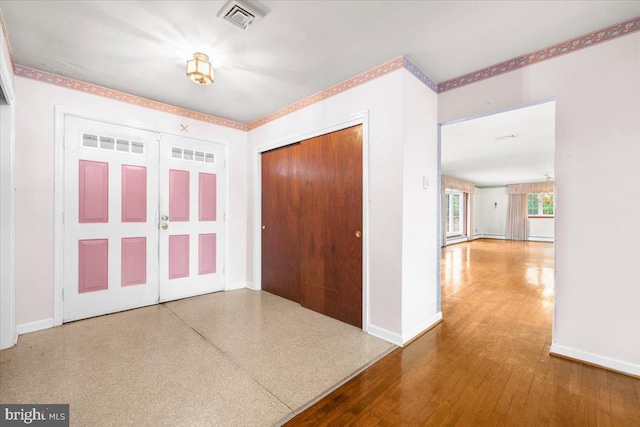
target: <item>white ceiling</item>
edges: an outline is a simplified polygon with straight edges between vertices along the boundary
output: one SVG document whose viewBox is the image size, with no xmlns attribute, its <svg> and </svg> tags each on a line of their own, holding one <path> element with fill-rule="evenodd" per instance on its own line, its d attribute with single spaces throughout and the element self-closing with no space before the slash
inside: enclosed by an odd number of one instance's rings
<svg viewBox="0 0 640 427">
<path fill-rule="evenodd" d="M 178 106 L 246 123 L 251 122 L 299 100 L 404 54 L 435 81 L 440 82 L 595 30 L 640 15 L 640 1 L 250 1 L 268 14 L 263 20 L 245 32 L 215 17 L 225 1 L 22 1 L 0 0 L 0 4 L 16 63 Z M 185 63 L 197 50 L 209 54 L 217 73 L 217 80 L 212 86 L 196 86 L 185 77 Z"/>
<path fill-rule="evenodd" d="M 442 126 L 441 131 L 441 168 L 442 174 L 470 181 L 481 187 L 545 181 L 548 173 L 553 180 L 554 164 L 555 130 L 555 101 L 527 107 Z M 516 134 L 515 138 L 505 137 Z"/>
</svg>

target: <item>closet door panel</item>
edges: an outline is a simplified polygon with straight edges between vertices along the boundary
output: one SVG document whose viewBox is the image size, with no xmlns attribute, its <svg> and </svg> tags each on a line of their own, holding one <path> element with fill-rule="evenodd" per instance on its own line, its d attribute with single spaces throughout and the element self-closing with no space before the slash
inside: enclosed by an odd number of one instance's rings
<svg viewBox="0 0 640 427">
<path fill-rule="evenodd" d="M 297 176 L 297 166 L 300 147 L 298 143 L 281 148 L 262 153 L 262 278 L 262 290 L 266 291 L 297 302 L 300 300 L 300 258 L 299 254 L 300 206 L 300 188 Z"/>
<path fill-rule="evenodd" d="M 297 173 L 301 187 L 300 268 L 300 301 L 303 306 L 362 328 L 362 181 L 362 125 L 350 128 L 304 141 L 300 145 L 300 152 Z"/>
</svg>

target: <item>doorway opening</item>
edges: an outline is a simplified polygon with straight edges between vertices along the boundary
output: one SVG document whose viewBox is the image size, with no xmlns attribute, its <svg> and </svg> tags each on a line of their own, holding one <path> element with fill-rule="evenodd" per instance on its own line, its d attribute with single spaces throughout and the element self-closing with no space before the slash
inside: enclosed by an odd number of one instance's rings
<svg viewBox="0 0 640 427">
<path fill-rule="evenodd" d="M 440 146 L 441 198 L 440 241 L 442 249 L 440 266 L 441 270 L 439 292 L 444 292 L 443 287 L 450 286 L 449 292 L 474 281 L 482 270 L 483 255 L 495 250 L 503 257 L 515 256 L 515 250 L 521 251 L 523 258 L 533 248 L 544 253 L 538 266 L 532 260 L 521 282 L 524 286 L 540 286 L 545 298 L 553 298 L 553 244 L 555 237 L 555 211 L 558 201 L 555 192 L 554 167 L 555 145 L 555 98 L 484 115 L 440 124 Z"/>
</svg>

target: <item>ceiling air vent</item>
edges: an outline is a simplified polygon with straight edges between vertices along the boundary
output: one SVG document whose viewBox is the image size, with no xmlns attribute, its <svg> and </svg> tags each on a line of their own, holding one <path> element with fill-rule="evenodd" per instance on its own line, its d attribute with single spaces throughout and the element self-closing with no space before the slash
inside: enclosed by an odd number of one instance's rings
<svg viewBox="0 0 640 427">
<path fill-rule="evenodd" d="M 217 16 L 240 28 L 245 30 L 254 25 L 264 17 L 263 13 L 245 3 L 238 0 L 229 0 L 226 4 L 220 11 Z"/>
</svg>

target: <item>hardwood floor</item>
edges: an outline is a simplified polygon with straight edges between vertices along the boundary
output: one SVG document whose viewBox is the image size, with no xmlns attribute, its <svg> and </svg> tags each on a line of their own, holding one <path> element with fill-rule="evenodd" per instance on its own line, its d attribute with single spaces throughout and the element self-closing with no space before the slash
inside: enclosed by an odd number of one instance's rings
<svg viewBox="0 0 640 427">
<path fill-rule="evenodd" d="M 640 380 L 583 364 L 549 356 L 553 303 L 553 245 L 549 243 L 480 240 L 451 246 L 442 251 L 442 307 L 444 322 L 403 349 L 396 350 L 289 422 L 287 426 L 354 425 L 370 426 L 439 425 L 509 425 L 640 426 Z"/>
</svg>

